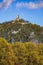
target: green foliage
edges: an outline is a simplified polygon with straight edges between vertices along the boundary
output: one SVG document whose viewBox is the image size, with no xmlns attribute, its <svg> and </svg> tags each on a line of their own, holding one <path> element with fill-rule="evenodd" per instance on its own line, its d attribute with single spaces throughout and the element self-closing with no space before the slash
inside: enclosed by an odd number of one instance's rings
<svg viewBox="0 0 43 65">
<path fill-rule="evenodd" d="M 39 45 L 37 44 L 35 44 L 31 42 L 27 43 L 29 42 L 25 43 L 21 43 L 17 42 L 17 43 L 12 44 L 12 49 L 13 49 L 15 54 L 17 57 L 18 62 L 16 63 L 19 65 L 43 65 L 43 53 L 42 55 L 43 51 L 42 52 L 43 49 L 43 43 L 41 48 L 39 43 Z M 40 48 L 40 49 L 39 50 L 39 48 Z M 40 53 L 40 51 L 41 51 L 41 52 Z"/>
<path fill-rule="evenodd" d="M 21 43 L 23 42 L 19 43 L 21 42 L 16 42 L 11 44 L 6 41 L 5 39 L 1 38 L 0 39 L 0 65 L 43 65 L 43 44 L 42 43 L 38 44 L 36 44 L 31 42 L 27 42 Z"/>
<path fill-rule="evenodd" d="M 6 22 L 6 23 L 2 23 L 2 24 L 0 24 L 0 37 L 4 37 L 7 41 L 10 42 L 10 40 L 12 36 L 14 38 L 15 42 L 18 42 L 21 38 L 22 42 L 27 42 L 27 41 L 31 41 L 31 38 L 29 39 L 29 37 L 31 32 L 34 32 L 35 33 L 35 37 L 34 38 L 35 40 L 38 40 L 38 42 L 41 42 L 42 43 L 43 42 L 43 27 L 40 26 L 35 24 L 27 23 L 28 22 L 22 19 L 19 19 L 19 20 L 14 20 L 14 21 Z M 19 33 L 16 34 L 11 34 L 11 31 L 14 31 L 14 30 L 17 31 L 18 29 L 21 29 L 21 31 L 19 31 Z M 22 24 L 21 23 L 25 23 L 25 25 L 22 26 Z M 27 23 L 27 24 L 26 23 Z"/>
<path fill-rule="evenodd" d="M 14 65 L 15 63 L 16 58 L 14 54 L 10 44 L 6 42 L 8 41 L 4 40 L 6 39 L 0 38 L 0 65 Z"/>
</svg>

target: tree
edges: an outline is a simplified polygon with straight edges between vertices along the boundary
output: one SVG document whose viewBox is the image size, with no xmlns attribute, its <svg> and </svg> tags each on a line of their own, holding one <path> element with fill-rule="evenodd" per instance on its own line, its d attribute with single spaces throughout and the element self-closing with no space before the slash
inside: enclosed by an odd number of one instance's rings
<svg viewBox="0 0 43 65">
<path fill-rule="evenodd" d="M 16 58 L 11 47 L 11 46 L 5 39 L 1 38 L 0 39 L 0 65 L 15 65 L 17 63 L 15 62 Z"/>
</svg>

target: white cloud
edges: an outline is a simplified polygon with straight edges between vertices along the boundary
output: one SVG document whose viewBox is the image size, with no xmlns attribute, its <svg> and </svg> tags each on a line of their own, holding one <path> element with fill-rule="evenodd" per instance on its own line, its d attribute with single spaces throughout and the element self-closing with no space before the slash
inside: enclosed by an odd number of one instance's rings
<svg viewBox="0 0 43 65">
<path fill-rule="evenodd" d="M 24 7 L 32 9 L 39 8 L 43 7 L 43 1 L 41 1 L 37 3 L 32 2 L 26 3 L 22 2 L 20 3 L 16 3 L 16 7 Z"/>
<path fill-rule="evenodd" d="M 0 8 L 8 8 L 14 0 L 3 0 L 2 4 L 1 2 L 0 4 Z"/>
</svg>

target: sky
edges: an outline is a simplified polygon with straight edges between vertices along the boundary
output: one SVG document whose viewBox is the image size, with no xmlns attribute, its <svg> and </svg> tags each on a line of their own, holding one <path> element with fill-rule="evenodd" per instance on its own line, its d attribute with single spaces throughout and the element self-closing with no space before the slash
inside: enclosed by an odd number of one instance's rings
<svg viewBox="0 0 43 65">
<path fill-rule="evenodd" d="M 16 16 L 19 15 L 20 17 L 21 18 L 25 20 L 29 21 L 34 24 L 39 24 L 37 25 L 43 26 L 43 0 L 0 0 L 0 23 L 7 22 L 8 21 L 15 20 Z"/>
</svg>

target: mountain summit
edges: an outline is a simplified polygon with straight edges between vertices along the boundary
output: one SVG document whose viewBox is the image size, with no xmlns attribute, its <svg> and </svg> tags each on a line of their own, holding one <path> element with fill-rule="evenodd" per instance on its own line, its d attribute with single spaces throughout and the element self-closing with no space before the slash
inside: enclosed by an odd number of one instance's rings
<svg viewBox="0 0 43 65">
<path fill-rule="evenodd" d="M 31 41 L 36 42 L 43 42 L 43 33 L 42 35 L 43 31 L 43 27 L 40 26 L 35 24 L 30 23 L 26 21 L 18 16 L 17 16 L 15 20 L 8 22 L 7 22 L 0 24 L 0 37 L 6 38 L 5 39 L 9 42 L 19 42 L 17 41 L 22 42 L 27 42 Z"/>
<path fill-rule="evenodd" d="M 28 24 L 28 22 L 27 22 L 21 18 L 20 19 L 19 14 L 14 21 L 11 23 L 22 24 Z"/>
</svg>

